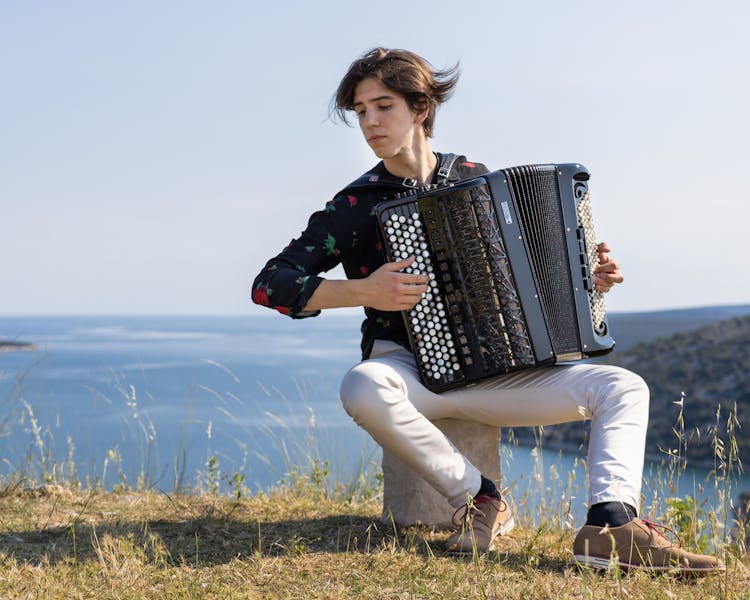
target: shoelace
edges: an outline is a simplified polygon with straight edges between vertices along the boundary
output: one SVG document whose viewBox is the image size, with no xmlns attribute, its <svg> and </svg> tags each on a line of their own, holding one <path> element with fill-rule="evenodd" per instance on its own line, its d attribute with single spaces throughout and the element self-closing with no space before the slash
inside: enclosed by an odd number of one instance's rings
<svg viewBox="0 0 750 600">
<path fill-rule="evenodd" d="M 641 519 L 642 523 L 661 537 L 665 539 L 671 543 L 674 543 L 668 538 L 663 534 L 661 530 L 667 531 L 671 533 L 675 537 L 678 542 L 678 547 L 682 549 L 682 541 L 679 535 L 672 529 L 667 526 L 662 525 L 654 523 L 644 519 Z"/>
<path fill-rule="evenodd" d="M 469 501 L 464 505 L 456 509 L 452 517 L 452 522 L 454 526 L 458 527 L 462 522 L 466 522 L 476 513 L 486 516 L 478 506 L 480 504 L 490 504 L 496 509 L 501 512 L 507 509 L 507 505 L 502 498 L 499 499 L 483 494 Z M 457 522 L 456 517 L 461 510 L 463 513 Z"/>
</svg>

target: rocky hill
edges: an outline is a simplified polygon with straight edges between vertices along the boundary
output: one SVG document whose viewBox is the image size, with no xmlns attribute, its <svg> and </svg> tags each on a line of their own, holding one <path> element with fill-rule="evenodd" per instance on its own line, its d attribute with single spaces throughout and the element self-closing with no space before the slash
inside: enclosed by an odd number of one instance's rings
<svg viewBox="0 0 750 600">
<path fill-rule="evenodd" d="M 716 431 L 728 451 L 730 442 L 727 430 L 727 420 L 736 407 L 737 424 L 733 433 L 740 450 L 740 455 L 749 458 L 750 448 L 750 316 L 742 316 L 720 321 L 694 330 L 656 339 L 646 343 L 642 343 L 596 362 L 620 365 L 643 376 L 651 391 L 650 420 L 646 453 L 652 457 L 680 446 L 675 430 L 683 432 L 687 446 L 685 454 L 692 463 L 714 464 L 714 448 L 713 435 Z M 586 432 L 585 425 L 574 423 L 545 428 L 543 441 L 547 447 L 578 448 L 583 442 Z M 516 429 L 515 436 L 523 442 L 533 442 L 533 431 Z M 683 397 L 682 414 L 684 425 L 680 424 L 680 402 Z"/>
</svg>

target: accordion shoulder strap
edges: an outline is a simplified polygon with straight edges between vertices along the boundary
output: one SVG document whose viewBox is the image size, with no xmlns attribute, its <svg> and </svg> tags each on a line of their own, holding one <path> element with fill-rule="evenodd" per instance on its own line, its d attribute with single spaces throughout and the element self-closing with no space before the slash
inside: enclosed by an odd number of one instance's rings
<svg viewBox="0 0 750 600">
<path fill-rule="evenodd" d="M 438 175 L 436 183 L 437 185 L 441 186 L 446 184 L 448 180 L 454 164 L 458 156 L 454 154 L 441 154 L 441 162 L 438 171 Z"/>
<path fill-rule="evenodd" d="M 336 195 L 358 191 L 375 191 L 382 190 L 393 191 L 406 189 L 407 190 L 415 190 L 422 187 L 417 180 L 409 178 L 402 178 L 396 177 L 388 173 L 376 173 L 373 171 L 368 171 L 341 190 Z M 448 153 L 445 154 L 438 154 L 440 161 L 437 174 L 436 185 L 444 185 L 448 181 L 454 165 L 459 155 Z"/>
</svg>

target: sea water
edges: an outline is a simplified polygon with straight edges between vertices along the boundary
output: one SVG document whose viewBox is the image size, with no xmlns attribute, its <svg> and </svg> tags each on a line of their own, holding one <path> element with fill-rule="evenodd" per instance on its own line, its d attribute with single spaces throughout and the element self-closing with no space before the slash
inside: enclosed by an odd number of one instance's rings
<svg viewBox="0 0 750 600">
<path fill-rule="evenodd" d="M 379 450 L 349 418 L 338 401 L 338 385 L 343 373 L 359 360 L 359 316 L 328 316 L 298 322 L 272 315 L 238 317 L 0 317 L 0 338 L 32 342 L 36 350 L 0 353 L 0 452 L 3 474 L 26 473 L 37 478 L 54 475 L 110 487 L 120 484 L 147 485 L 167 491 L 217 485 L 223 490 L 231 487 L 239 474 L 250 491 L 265 490 L 297 472 L 328 466 L 332 479 L 348 484 L 362 475 L 371 477 L 379 468 Z M 503 444 L 503 484 L 508 494 L 541 517 L 551 507 L 575 520 L 583 514 L 586 498 L 586 463 L 583 454 Z M 671 494 L 689 495 L 711 502 L 731 484 L 730 495 L 750 487 L 747 476 L 717 485 L 707 469 L 688 469 L 673 490 L 663 490 L 668 463 L 648 463 L 643 484 L 646 501 L 663 509 L 653 498 Z"/>
</svg>

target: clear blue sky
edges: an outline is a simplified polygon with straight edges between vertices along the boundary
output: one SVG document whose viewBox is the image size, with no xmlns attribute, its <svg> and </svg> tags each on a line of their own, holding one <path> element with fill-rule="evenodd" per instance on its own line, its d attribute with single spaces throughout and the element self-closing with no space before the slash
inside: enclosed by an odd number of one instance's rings
<svg viewBox="0 0 750 600">
<path fill-rule="evenodd" d="M 592 172 L 591 190 L 597 228 L 623 266 L 627 282 L 608 296 L 611 311 L 750 302 L 747 162 L 750 154 L 750 56 L 748 3 L 662 2 L 385 2 L 371 4 L 344 2 L 7 2 L 0 4 L 0 217 L 3 251 L 0 260 L 0 314 L 252 314 L 261 311 L 249 302 L 249 283 L 265 261 L 302 230 L 308 215 L 375 162 L 357 130 L 326 120 L 329 98 L 351 60 L 375 45 L 411 48 L 440 68 L 461 62 L 462 77 L 455 96 L 438 114 L 434 149 L 463 153 L 493 169 L 534 162 L 583 162 Z"/>
</svg>

